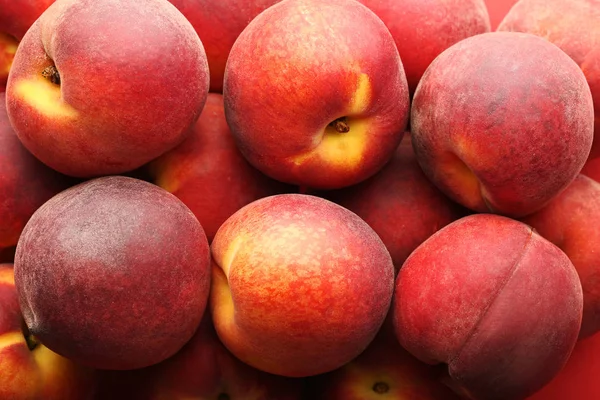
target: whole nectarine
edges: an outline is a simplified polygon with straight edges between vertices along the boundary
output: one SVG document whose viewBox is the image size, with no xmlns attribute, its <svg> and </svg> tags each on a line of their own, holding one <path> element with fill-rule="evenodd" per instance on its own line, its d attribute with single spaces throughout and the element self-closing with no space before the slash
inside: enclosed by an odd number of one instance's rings
<svg viewBox="0 0 600 400">
<path fill-rule="evenodd" d="M 210 285 L 209 246 L 201 225 L 187 207 L 173 195 L 153 184 L 128 177 L 112 176 L 93 179 L 67 189 L 52 198 L 36 211 L 27 224 L 18 242 L 15 257 L 15 282 L 24 319 L 32 334 L 36 336 L 49 348 L 57 353 L 88 366 L 105 369 L 134 369 L 157 363 L 175 354 L 193 335 L 204 313 Z"/>
<path fill-rule="evenodd" d="M 454 45 L 445 51 L 431 64 L 419 84 L 413 100 L 411 112 L 411 135 L 417 158 L 427 176 L 445 193 L 454 200 L 475 211 L 497 213 L 512 217 L 520 217 L 537 211 L 573 181 L 583 166 L 589 154 L 593 139 L 594 115 L 592 96 L 586 78 L 577 64 L 556 46 L 540 37 L 531 34 L 508 32 L 490 32 L 470 37 Z"/>
<path fill-rule="evenodd" d="M 44 163 L 65 174 L 80 177 L 90 177 L 122 173 L 139 167 L 181 143 L 198 117 L 206 100 L 209 81 L 207 60 L 202 44 L 192 26 L 178 10 L 166 0 L 125 1 L 113 0 L 56 0 L 36 21 L 21 40 L 13 61 L 6 89 L 8 114 L 15 131 L 26 148 Z"/>
<path fill-rule="evenodd" d="M 390 158 L 403 136 L 408 120 L 409 98 L 406 76 L 392 36 L 381 20 L 368 8 L 353 0 L 289 0 L 273 5 L 254 18 L 239 36 L 232 48 L 226 66 L 223 91 L 227 121 L 242 153 L 258 169 L 277 180 L 310 188 L 329 189 L 347 186 L 363 180 L 377 172 Z"/>
<path fill-rule="evenodd" d="M 213 260 L 213 279 L 210 304 L 215 328 L 222 342 L 237 357 L 254 367 L 270 373 L 292 377 L 300 377 L 324 373 L 340 367 L 361 353 L 374 337 L 382 324 L 390 306 L 394 277 L 394 268 L 388 251 L 373 230 L 354 213 L 334 203 L 316 196 L 297 194 L 280 194 L 257 200 L 236 211 L 219 229 L 211 245 Z"/>
<path fill-rule="evenodd" d="M 527 225 L 509 218 L 492 214 L 475 214 L 456 221 L 439 230 L 416 249 L 404 263 L 397 278 L 393 308 L 393 323 L 401 345 L 422 361 L 432 364 L 446 364 L 448 373 L 447 384 L 468 399 L 522 399 L 538 390 L 552 379 L 566 363 L 576 343 L 581 324 L 583 300 L 582 289 L 576 270 L 566 254 Z"/>
</svg>

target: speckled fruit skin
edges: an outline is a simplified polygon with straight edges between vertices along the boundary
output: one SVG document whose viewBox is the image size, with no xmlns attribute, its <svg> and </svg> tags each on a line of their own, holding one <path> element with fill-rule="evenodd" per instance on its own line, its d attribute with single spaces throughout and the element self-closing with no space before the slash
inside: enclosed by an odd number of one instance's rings
<svg viewBox="0 0 600 400">
<path fill-rule="evenodd" d="M 358 0 L 372 10 L 386 25 L 393 37 L 401 58 L 406 74 L 410 92 L 414 93 L 420 79 L 427 68 L 438 55 L 447 48 L 465 38 L 490 31 L 490 21 L 484 0 Z"/>
<path fill-rule="evenodd" d="M 364 352 L 344 366 L 329 373 L 308 378 L 307 384 L 310 396 L 305 399 L 327 400 L 461 400 L 459 396 L 440 381 L 442 368 L 425 364 L 401 347 L 386 319 L 385 324 Z"/>
<path fill-rule="evenodd" d="M 11 126 L 6 112 L 5 99 L 5 94 L 0 92 L 0 171 L 0 232 L 0 250 L 15 246 L 24 227 L 31 215 L 45 202 L 58 193 L 74 183 L 65 176 L 51 169 L 39 161 L 24 148 Z"/>
<path fill-rule="evenodd" d="M 0 263 L 0 398 L 4 400 L 90 400 L 95 392 L 97 384 L 95 370 L 75 363 L 53 352 L 37 340 L 29 336 L 23 329 L 23 320 L 19 306 L 17 293 L 14 280 L 13 265 Z"/>
<path fill-rule="evenodd" d="M 570 185 L 547 205 L 537 212 L 526 217 L 521 220 L 534 228 L 539 234 L 559 247 L 567 254 L 577 270 L 583 288 L 584 300 L 583 320 L 579 338 L 589 337 L 600 330 L 600 255 L 597 250 L 600 244 L 600 184 L 592 179 L 580 174 Z"/>
<path fill-rule="evenodd" d="M 454 222 L 438 231 L 414 251 L 403 265 L 397 278 L 392 309 L 394 327 L 400 344 L 420 360 L 432 364 L 446 364 L 448 369 L 447 384 L 468 399 L 522 399 L 533 393 L 551 380 L 567 362 L 577 340 L 582 318 L 583 297 L 581 285 L 576 270 L 566 254 L 527 225 L 509 218 L 492 214 L 474 214 Z"/>
<path fill-rule="evenodd" d="M 241 151 L 250 163 L 267 175 L 284 182 L 315 189 L 330 189 L 344 187 L 361 181 L 374 174 L 387 162 L 402 139 L 407 124 L 409 109 L 408 87 L 402 63 L 390 32 L 379 18 L 365 6 L 353 0 L 285 0 L 270 7 L 254 18 L 239 36 L 232 48 L 226 66 L 223 91 L 227 121 Z M 345 127 L 334 124 L 343 118 Z"/>
<path fill-rule="evenodd" d="M 594 99 L 595 113 L 595 139 L 590 154 L 590 158 L 596 158 L 600 156 L 600 48 L 598 44 L 600 40 L 600 3 L 596 0 L 521 0 L 511 8 L 498 27 L 497 31 L 512 31 L 530 33 L 545 38 L 560 48 L 574 60 L 581 68 L 588 82 Z"/>
<path fill-rule="evenodd" d="M 488 11 L 489 16 L 491 25 L 491 30 L 493 31 L 497 30 L 498 26 L 509 11 L 514 5 L 518 0 L 485 0 L 486 7 Z"/>
<path fill-rule="evenodd" d="M 235 41 L 243 30 L 253 18 L 273 4 L 277 3 L 281 0 L 221 0 L 217 1 L 211 0 L 168 0 L 176 6 L 191 23 L 203 43 L 206 52 L 210 73 L 210 92 L 222 93 L 225 68 L 230 51 Z"/>
<path fill-rule="evenodd" d="M 201 42 L 193 28 L 181 13 L 166 0 L 125 1 L 115 0 L 57 0 L 41 15 L 27 32 L 20 43 L 14 58 L 6 89 L 8 114 L 15 131 L 26 148 L 45 164 L 67 175 L 85 178 L 123 173 L 139 167 L 181 143 L 200 114 L 207 97 L 209 81 L 207 59 Z"/>
<path fill-rule="evenodd" d="M 154 183 L 174 194 L 187 205 L 201 223 L 210 243 L 221 224 L 231 215 L 245 205 L 260 198 L 281 193 L 294 191 L 295 187 L 274 180 L 266 176 L 248 163 L 238 149 L 225 119 L 222 94 L 209 93 L 206 104 L 200 117 L 194 126 L 191 134 L 179 145 L 151 162 L 147 168 Z"/>
<path fill-rule="evenodd" d="M 15 258 L 15 282 L 24 319 L 31 332 L 53 351 L 88 366 L 106 369 L 134 369 L 157 363 L 174 354 L 191 338 L 204 313 L 210 287 L 209 246 L 201 225 L 186 206 L 170 193 L 150 183 L 128 177 L 112 176 L 90 180 L 61 192 L 38 209 L 26 226 L 17 246 Z"/>
<path fill-rule="evenodd" d="M 572 182 L 583 166 L 589 154 L 593 137 L 594 114 L 591 92 L 584 75 L 575 62 L 556 46 L 541 38 L 530 34 L 507 32 L 490 32 L 467 38 L 444 51 L 431 65 L 423 77 L 414 95 L 411 112 L 411 130 L 413 145 L 420 164 L 430 180 L 452 199 L 475 211 L 496 213 L 512 217 L 520 217 L 538 210 Z"/>
<path fill-rule="evenodd" d="M 356 185 L 318 194 L 339 204 L 355 213 L 369 224 L 383 241 L 391 255 L 397 272 L 411 252 L 430 236 L 444 226 L 468 214 L 470 212 L 452 201 L 431 183 L 424 174 L 416 159 L 412 146 L 408 131 L 391 160 L 374 176 Z"/>
<path fill-rule="evenodd" d="M 336 204 L 315 196 L 299 194 L 281 194 L 257 200 L 236 212 L 221 226 L 212 243 L 213 275 L 210 305 L 216 330 L 222 342 L 237 357 L 254 367 L 270 373 L 292 377 L 315 375 L 339 368 L 362 352 L 372 340 L 382 324 L 390 306 L 394 277 L 394 270 L 390 255 L 376 233 L 355 214 Z"/>
</svg>

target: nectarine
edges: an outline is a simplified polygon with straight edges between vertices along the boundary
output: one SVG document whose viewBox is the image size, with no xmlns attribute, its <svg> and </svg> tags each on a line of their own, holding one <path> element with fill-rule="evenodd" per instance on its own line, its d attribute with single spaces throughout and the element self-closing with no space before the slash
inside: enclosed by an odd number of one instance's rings
<svg viewBox="0 0 600 400">
<path fill-rule="evenodd" d="M 155 364 L 175 354 L 193 335 L 204 313 L 210 285 L 209 246 L 201 225 L 187 207 L 173 195 L 153 184 L 127 177 L 112 176 L 93 179 L 67 189 L 52 198 L 36 211 L 27 224 L 18 242 L 15 257 L 15 282 L 24 319 L 32 334 L 36 336 L 49 348 L 57 353 L 88 366 L 105 369 L 133 369 Z"/>
</svg>

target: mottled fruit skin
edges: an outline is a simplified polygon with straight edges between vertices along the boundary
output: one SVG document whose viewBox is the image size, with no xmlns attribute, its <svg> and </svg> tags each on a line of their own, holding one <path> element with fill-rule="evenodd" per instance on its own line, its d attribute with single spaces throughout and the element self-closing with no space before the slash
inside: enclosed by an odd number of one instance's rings
<svg viewBox="0 0 600 400">
<path fill-rule="evenodd" d="M 539 234 L 559 247 L 567 254 L 577 270 L 583 289 L 584 300 L 583 319 L 579 338 L 590 336 L 600 330 L 600 255 L 597 250 L 600 244 L 600 183 L 580 174 L 570 185 L 546 206 L 537 212 L 522 219 L 522 221 L 533 227 Z"/>
<path fill-rule="evenodd" d="M 6 86 L 8 75 L 12 65 L 12 62 L 18 46 L 18 41 L 12 37 L 4 33 L 0 32 L 0 92 L 4 92 L 6 90 Z"/>
<path fill-rule="evenodd" d="M 268 8 L 251 21 L 237 39 L 230 53 L 226 66 L 223 91 L 227 121 L 242 153 L 252 165 L 274 179 L 308 188 L 325 189 L 339 188 L 360 182 L 377 172 L 391 157 L 402 138 L 407 124 L 409 109 L 408 87 L 404 70 L 391 34 L 381 20 L 365 6 L 353 0 L 286 0 Z"/>
<path fill-rule="evenodd" d="M 206 306 L 210 284 L 209 246 L 201 225 L 186 206 L 173 195 L 155 185 L 129 177 L 112 176 L 90 180 L 61 192 L 38 209 L 26 226 L 17 246 L 15 258 L 15 281 L 25 321 L 31 332 L 53 351 L 91 367 L 106 369 L 134 369 L 157 363 L 173 355 L 191 338 L 201 319 Z"/>
<path fill-rule="evenodd" d="M 72 180 L 46 166 L 29 153 L 22 145 L 11 126 L 6 111 L 5 94 L 0 92 L 0 171 L 0 232 L 0 250 L 15 246 L 22 231 L 29 218 L 39 207 L 53 196 L 73 184 Z"/>
<path fill-rule="evenodd" d="M 219 340 L 214 329 L 210 315 L 207 312 L 194 336 L 177 354 L 161 363 L 147 369 L 146 381 L 140 389 L 147 392 L 139 400 L 161 400 L 186 399 L 209 400 L 221 399 L 240 400 L 301 400 L 303 380 L 273 375 L 256 369 L 244 363 L 231 354 Z"/>
<path fill-rule="evenodd" d="M 0 0 L 0 32 L 8 34 L 17 40 L 21 40 L 27 31 L 39 17 L 55 0 Z"/>
<path fill-rule="evenodd" d="M 362 352 L 372 340 L 382 324 L 390 306 L 394 277 L 394 270 L 390 255 L 377 235 L 363 220 L 345 208 L 317 196 L 298 194 L 281 194 L 257 200 L 236 212 L 219 229 L 211 246 L 213 261 L 213 277 L 210 304 L 214 324 L 220 340 L 238 358 L 254 367 L 270 373 L 292 377 L 316 375 L 339 368 Z"/>
<path fill-rule="evenodd" d="M 459 396 L 439 380 L 443 371 L 440 367 L 428 365 L 417 359 L 400 346 L 392 330 L 388 328 L 386 319 L 386 325 L 380 330 L 375 338 L 363 353 L 345 365 L 329 373 L 309 378 L 307 385 L 311 395 L 306 399 L 331 400 L 460 400 Z"/>
<path fill-rule="evenodd" d="M 90 399 L 96 388 L 96 376 L 94 370 L 75 363 L 53 352 L 23 330 L 23 320 L 19 306 L 12 264 L 0 264 L 0 398 L 8 400 L 81 400 Z"/>
<path fill-rule="evenodd" d="M 583 301 L 582 289 L 575 268 L 564 252 L 522 222 L 492 214 L 475 214 L 451 223 L 430 237 L 409 256 L 399 273 L 394 294 L 393 323 L 400 344 L 420 360 L 432 364 L 447 364 L 449 385 L 467 399 L 523 399 L 549 382 L 565 364 L 577 340 L 581 322 Z"/>
<path fill-rule="evenodd" d="M 585 77 L 575 62 L 556 46 L 541 38 L 530 34 L 507 32 L 491 32 L 465 39 L 446 50 L 433 62 L 423 77 L 414 96 L 411 112 L 411 131 L 413 144 L 419 163 L 430 180 L 452 199 L 475 211 L 496 213 L 512 217 L 520 217 L 537 211 L 568 186 L 581 170 L 589 154 L 593 137 L 594 113 L 591 93 Z"/>
<path fill-rule="evenodd" d="M 498 31 L 512 31 L 530 33 L 544 38 L 556 45 L 572 58 L 581 68 L 588 82 L 594 99 L 595 113 L 595 139 L 589 158 L 596 158 L 600 156 L 600 48 L 598 44 L 600 40 L 600 3 L 596 0 L 521 0 L 511 8 L 498 27 Z"/>
<path fill-rule="evenodd" d="M 431 183 L 424 174 L 416 159 L 412 146 L 409 133 L 407 133 L 388 164 L 372 177 L 358 184 L 345 188 L 320 194 L 324 197 L 335 202 L 352 211 L 368 223 L 383 241 L 389 251 L 397 272 L 411 252 L 430 236 L 444 226 L 468 214 L 470 212 L 452 201 Z"/>
<path fill-rule="evenodd" d="M 447 48 L 465 38 L 490 31 L 490 22 L 484 0 L 358 0 L 372 10 L 386 25 L 393 37 L 405 70 L 410 93 L 413 94 L 424 72 L 434 59 Z"/>
<path fill-rule="evenodd" d="M 178 10 L 166 0 L 149 0 L 141 2 L 125 2 L 118 0 L 58 0 L 47 9 L 26 33 L 18 47 L 7 84 L 7 108 L 12 125 L 25 147 L 44 163 L 67 175 L 86 178 L 104 175 L 119 174 L 135 169 L 164 153 L 183 141 L 200 114 L 206 100 L 209 81 L 207 60 L 202 44 L 192 26 Z"/>
<path fill-rule="evenodd" d="M 262 11 L 281 0 L 221 0 L 217 1 L 211 0 L 168 0 L 173 3 L 190 22 L 196 31 L 204 46 L 208 62 L 210 74 L 210 92 L 222 93 L 224 76 L 226 63 L 233 44 L 248 23 Z"/>
<path fill-rule="evenodd" d="M 492 31 L 495 31 L 506 15 L 518 0 L 484 0 L 488 11 Z"/>
<path fill-rule="evenodd" d="M 225 119 L 222 94 L 210 93 L 202 113 L 188 138 L 175 148 L 151 162 L 148 168 L 153 182 L 172 193 L 187 205 L 201 223 L 210 243 L 221 224 L 236 211 L 255 200 L 271 195 L 293 191 L 295 188 L 269 178 L 248 163 L 238 149 Z"/>
</svg>

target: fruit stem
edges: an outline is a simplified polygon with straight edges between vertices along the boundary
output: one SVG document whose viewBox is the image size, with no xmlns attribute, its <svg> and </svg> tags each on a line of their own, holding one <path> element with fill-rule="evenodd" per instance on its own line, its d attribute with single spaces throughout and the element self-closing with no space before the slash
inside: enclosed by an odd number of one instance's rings
<svg viewBox="0 0 600 400">
<path fill-rule="evenodd" d="M 376 382 L 373 386 L 373 388 L 372 388 L 375 393 L 382 394 L 387 393 L 389 390 L 390 389 L 388 384 L 384 382 Z"/>
<path fill-rule="evenodd" d="M 345 117 L 341 117 L 328 124 L 331 126 L 339 133 L 346 133 L 350 131 L 350 127 L 347 122 L 347 118 Z"/>
<path fill-rule="evenodd" d="M 45 68 L 42 72 L 42 76 L 45 78 L 49 79 L 53 84 L 60 85 L 61 82 L 60 75 L 57 69 L 54 65 Z"/>
</svg>

